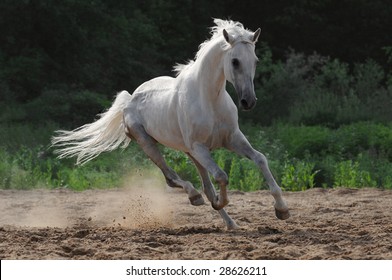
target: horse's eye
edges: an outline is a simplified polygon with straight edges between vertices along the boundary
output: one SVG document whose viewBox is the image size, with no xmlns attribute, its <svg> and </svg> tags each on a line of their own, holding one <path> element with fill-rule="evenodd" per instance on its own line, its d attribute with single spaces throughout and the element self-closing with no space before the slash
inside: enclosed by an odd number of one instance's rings
<svg viewBox="0 0 392 280">
<path fill-rule="evenodd" d="M 232 64 L 234 68 L 238 68 L 240 63 L 238 59 L 234 58 L 233 60 L 232 58 Z"/>
</svg>

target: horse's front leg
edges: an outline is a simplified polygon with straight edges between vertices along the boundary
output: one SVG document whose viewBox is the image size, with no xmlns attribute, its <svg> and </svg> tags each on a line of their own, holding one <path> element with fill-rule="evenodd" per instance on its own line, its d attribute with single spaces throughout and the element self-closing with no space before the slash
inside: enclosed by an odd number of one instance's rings
<svg viewBox="0 0 392 280">
<path fill-rule="evenodd" d="M 229 202 L 227 193 L 228 177 L 226 173 L 216 164 L 211 155 L 209 149 L 205 146 L 196 142 L 192 147 L 192 151 L 189 151 L 189 155 L 195 160 L 214 177 L 214 179 L 217 183 L 220 189 L 219 195 L 214 197 L 211 201 L 212 207 L 216 210 L 220 210 L 226 206 Z"/>
<path fill-rule="evenodd" d="M 238 130 L 233 136 L 227 148 L 233 151 L 242 156 L 244 156 L 254 161 L 261 170 L 265 178 L 270 189 L 271 193 L 275 200 L 275 210 L 277 218 L 284 220 L 289 218 L 290 216 L 289 210 L 286 203 L 283 199 L 282 195 L 282 191 L 276 182 L 269 168 L 267 160 L 264 155 L 253 148 L 241 131 Z"/>
</svg>

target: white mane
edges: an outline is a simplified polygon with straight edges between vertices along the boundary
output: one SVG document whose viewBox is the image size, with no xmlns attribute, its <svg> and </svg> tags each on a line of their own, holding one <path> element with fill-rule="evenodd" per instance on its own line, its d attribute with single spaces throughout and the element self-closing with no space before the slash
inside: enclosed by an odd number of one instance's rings
<svg viewBox="0 0 392 280">
<path fill-rule="evenodd" d="M 191 66 L 192 66 L 194 62 L 205 54 L 209 48 L 220 40 L 223 51 L 228 49 L 232 46 L 223 39 L 223 28 L 234 38 L 234 42 L 240 41 L 244 41 L 252 43 L 249 39 L 253 33 L 249 30 L 244 28 L 242 23 L 230 20 L 214 19 L 215 26 L 211 27 L 211 38 L 200 44 L 194 60 L 190 60 L 185 64 L 176 64 L 173 68 L 173 70 L 176 74 L 176 76 L 180 75 L 180 74 Z"/>
</svg>

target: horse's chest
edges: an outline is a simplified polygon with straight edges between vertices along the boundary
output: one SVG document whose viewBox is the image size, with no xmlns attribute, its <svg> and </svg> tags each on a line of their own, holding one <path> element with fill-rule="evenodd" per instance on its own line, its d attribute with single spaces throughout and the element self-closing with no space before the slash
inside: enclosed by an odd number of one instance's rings
<svg viewBox="0 0 392 280">
<path fill-rule="evenodd" d="M 214 128 L 211 137 L 211 148 L 218 148 L 226 145 L 227 142 L 234 129 L 232 125 L 229 125 L 225 123 L 218 123 Z"/>
<path fill-rule="evenodd" d="M 225 146 L 233 130 L 232 126 L 224 123 L 215 123 L 213 124 L 206 124 L 198 126 L 195 126 L 193 130 L 192 135 L 193 142 L 197 142 L 202 143 L 209 148 L 213 149 Z"/>
<path fill-rule="evenodd" d="M 227 108 L 226 103 L 222 102 L 214 106 L 208 106 L 204 103 L 192 102 L 193 106 L 188 107 L 188 109 L 184 111 L 184 115 L 179 117 L 179 121 L 181 124 L 183 136 L 187 147 L 192 147 L 192 144 L 196 142 L 204 145 L 210 149 L 213 149 L 225 146 L 229 139 L 237 124 L 235 117 L 231 114 L 231 110 Z"/>
</svg>

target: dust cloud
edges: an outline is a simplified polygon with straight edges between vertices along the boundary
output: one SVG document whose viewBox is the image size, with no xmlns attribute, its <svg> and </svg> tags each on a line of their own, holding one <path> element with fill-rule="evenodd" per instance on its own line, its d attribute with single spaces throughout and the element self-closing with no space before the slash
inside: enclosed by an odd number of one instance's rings
<svg viewBox="0 0 392 280">
<path fill-rule="evenodd" d="M 22 191 L 18 190 L 6 191 L 0 190 L 0 226 L 7 225 L 26 227 L 71 227 L 76 225 L 93 226 L 114 226 L 118 227 L 150 229 L 156 227 L 170 227 L 173 222 L 173 209 L 169 202 L 166 184 L 157 174 L 145 173 L 139 171 L 125 177 L 122 187 L 105 190 L 88 190 L 81 192 L 76 192 L 65 189 L 49 190 L 28 190 Z"/>
<path fill-rule="evenodd" d="M 104 195 L 97 197 L 100 201 L 88 215 L 91 220 L 99 225 L 105 226 L 110 224 L 130 228 L 138 228 L 147 229 L 164 226 L 169 228 L 173 221 L 173 209 L 169 202 L 169 194 L 166 190 L 166 184 L 155 175 L 147 174 L 144 175 L 139 172 L 136 174 L 130 175 L 125 178 L 122 188 L 112 192 L 108 195 L 106 190 Z"/>
</svg>

